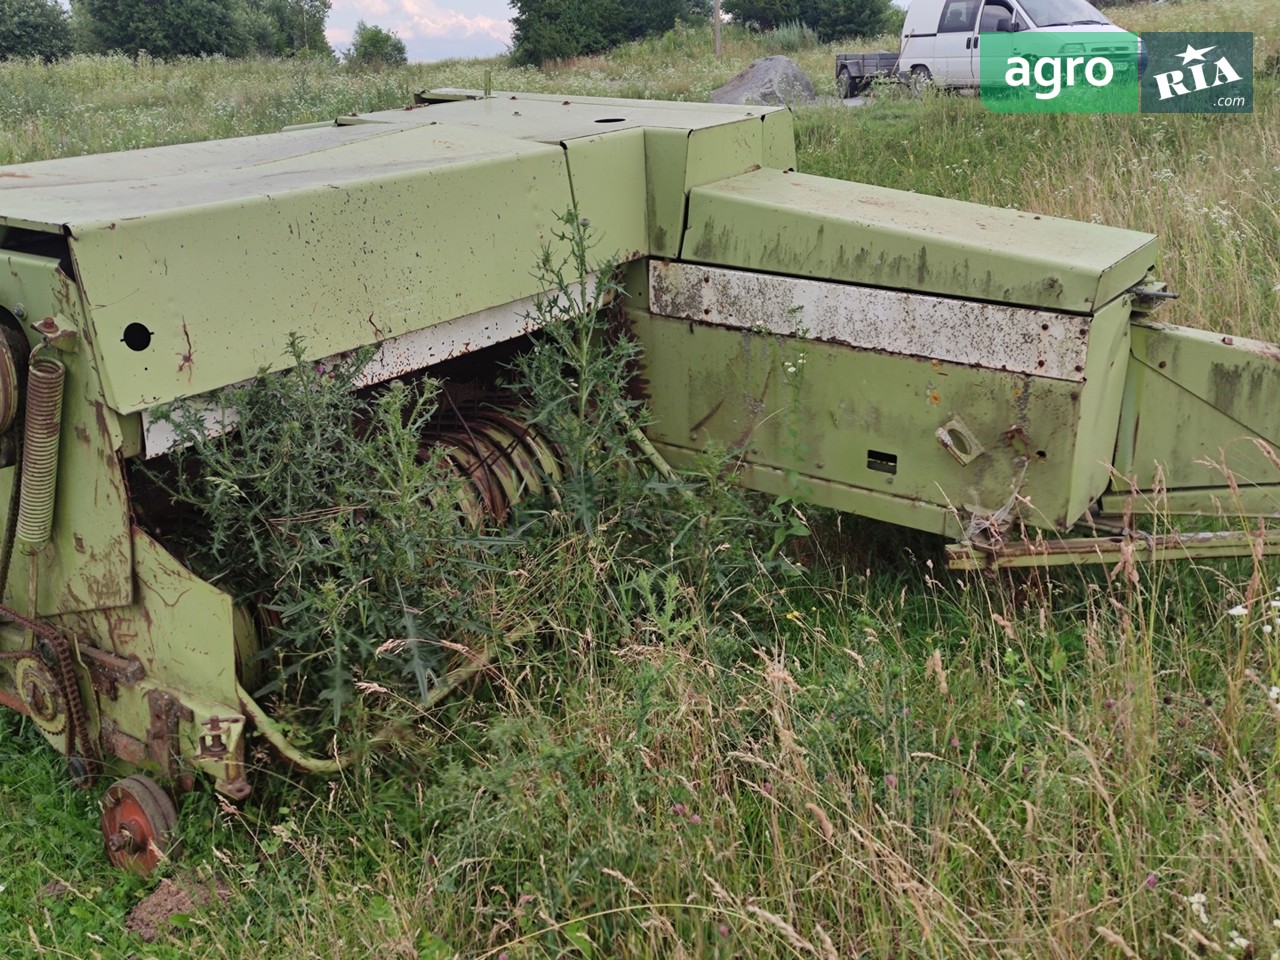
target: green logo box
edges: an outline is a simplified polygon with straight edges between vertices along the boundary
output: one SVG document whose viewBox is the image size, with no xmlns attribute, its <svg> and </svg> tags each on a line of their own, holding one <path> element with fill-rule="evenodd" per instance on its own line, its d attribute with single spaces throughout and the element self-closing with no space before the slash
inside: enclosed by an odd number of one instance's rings
<svg viewBox="0 0 1280 960">
<path fill-rule="evenodd" d="M 1137 35 L 1122 31 L 1044 31 L 981 33 L 980 98 L 989 109 L 1002 113 L 1132 113 L 1140 110 L 1139 57 L 1141 45 Z"/>
<path fill-rule="evenodd" d="M 1141 80 L 1141 108 L 1144 113 L 1247 113 L 1253 110 L 1253 34 L 1242 32 L 1160 32 L 1142 34 L 1146 61 Z"/>
</svg>

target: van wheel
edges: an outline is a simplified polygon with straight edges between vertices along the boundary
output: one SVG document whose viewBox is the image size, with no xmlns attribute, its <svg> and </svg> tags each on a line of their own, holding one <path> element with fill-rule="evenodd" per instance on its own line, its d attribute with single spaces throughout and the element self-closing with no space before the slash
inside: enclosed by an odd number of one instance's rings
<svg viewBox="0 0 1280 960">
<path fill-rule="evenodd" d="M 932 86 L 932 76 L 930 71 L 926 66 L 920 65 L 916 65 L 911 70 L 908 81 L 909 87 L 913 96 L 919 97 L 923 95 L 924 91 Z"/>
</svg>

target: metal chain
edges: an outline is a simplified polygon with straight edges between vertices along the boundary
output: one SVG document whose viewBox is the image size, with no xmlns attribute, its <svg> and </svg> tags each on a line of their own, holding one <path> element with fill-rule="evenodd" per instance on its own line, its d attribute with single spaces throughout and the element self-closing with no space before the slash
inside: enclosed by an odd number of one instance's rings
<svg viewBox="0 0 1280 960">
<path fill-rule="evenodd" d="M 0 605 L 0 616 L 19 624 L 47 642 L 53 653 L 54 664 L 47 663 L 34 649 L 0 653 L 0 661 L 12 662 L 27 659 L 35 660 L 49 668 L 65 705 L 68 717 L 65 753 L 69 758 L 77 753 L 86 765 L 86 778 L 91 779 L 96 774 L 97 758 L 89 733 L 88 717 L 75 672 L 70 641 L 50 624 L 32 619 L 4 605 Z"/>
</svg>

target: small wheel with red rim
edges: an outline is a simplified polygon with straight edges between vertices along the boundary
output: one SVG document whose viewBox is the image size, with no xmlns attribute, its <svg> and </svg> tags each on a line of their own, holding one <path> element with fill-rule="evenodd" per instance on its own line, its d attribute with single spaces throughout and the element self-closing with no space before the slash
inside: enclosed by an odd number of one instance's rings
<svg viewBox="0 0 1280 960">
<path fill-rule="evenodd" d="M 116 781 L 105 791 L 101 804 L 101 828 L 109 859 L 117 867 L 142 875 L 149 875 L 161 863 L 177 856 L 180 849 L 177 810 L 169 795 L 147 775 L 135 775 Z"/>
</svg>

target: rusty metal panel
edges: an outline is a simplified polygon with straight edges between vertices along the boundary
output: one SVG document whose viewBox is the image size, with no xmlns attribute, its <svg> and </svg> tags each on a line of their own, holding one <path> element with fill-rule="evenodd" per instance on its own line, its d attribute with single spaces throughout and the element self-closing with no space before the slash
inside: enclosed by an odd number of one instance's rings
<svg viewBox="0 0 1280 960">
<path fill-rule="evenodd" d="M 1156 241 L 1152 235 L 823 178 L 762 168 L 690 191 L 687 233 L 682 258 L 702 263 L 1074 312 L 1089 314 L 1140 281 L 1155 263 Z"/>
<path fill-rule="evenodd" d="M 1002 305 L 675 262 L 650 261 L 650 294 L 653 311 L 662 315 L 751 330 L 798 336 L 865 349 L 933 358 L 949 362 L 1078 382 L 1084 379 L 1090 329 L 1089 319 L 1071 315 Z"/>
</svg>

